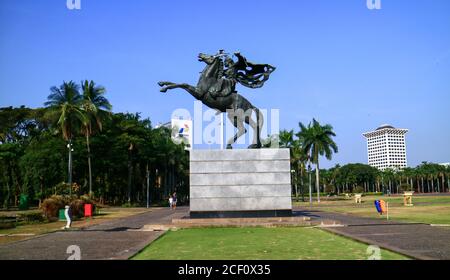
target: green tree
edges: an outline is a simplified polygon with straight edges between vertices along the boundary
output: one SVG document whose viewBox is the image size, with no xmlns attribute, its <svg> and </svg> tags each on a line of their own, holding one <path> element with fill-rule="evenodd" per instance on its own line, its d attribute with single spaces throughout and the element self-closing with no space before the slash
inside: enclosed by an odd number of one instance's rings
<svg viewBox="0 0 450 280">
<path fill-rule="evenodd" d="M 53 136 L 48 132 L 42 132 L 39 136 L 32 140 L 30 144 L 26 148 L 23 155 L 19 161 L 24 188 L 28 189 L 30 193 L 30 198 L 35 198 L 39 200 L 39 206 L 43 199 L 55 193 L 52 187 L 64 181 L 65 173 L 63 172 L 64 168 L 64 159 L 60 156 L 65 153 L 64 140 L 58 137 Z"/>
<path fill-rule="evenodd" d="M 63 139 L 67 141 L 69 153 L 68 172 L 68 183 L 72 185 L 72 142 L 76 134 L 86 122 L 86 117 L 81 108 L 83 99 L 79 92 L 79 86 L 72 81 L 68 82 L 64 82 L 59 88 L 55 86 L 50 89 L 51 93 L 48 97 L 48 101 L 44 103 L 48 109 L 48 113 L 51 119 L 55 121 L 57 126 L 62 134 Z"/>
<path fill-rule="evenodd" d="M 282 130 L 279 135 L 279 147 L 282 148 L 291 148 L 293 144 L 294 140 L 294 132 L 293 130 L 289 131 L 285 130 Z"/>
<path fill-rule="evenodd" d="M 293 140 L 291 147 L 291 165 L 294 171 L 294 176 L 295 190 L 296 198 L 298 195 L 298 189 L 299 185 L 302 198 L 302 201 L 304 201 L 304 176 L 306 173 L 306 163 L 308 160 L 308 156 L 304 149 L 303 149 L 301 144 L 299 140 Z"/>
<path fill-rule="evenodd" d="M 322 126 L 317 120 L 313 119 L 312 123 L 310 123 L 306 126 L 300 122 L 299 124 L 300 128 L 300 132 L 296 134 L 300 140 L 303 145 L 305 152 L 311 156 L 311 161 L 315 164 L 316 168 L 316 185 L 318 202 L 320 202 L 320 178 L 319 157 L 324 156 L 330 161 L 332 157 L 332 154 L 338 152 L 338 148 L 336 144 L 332 138 L 336 136 L 332 126 L 328 124 Z"/>
<path fill-rule="evenodd" d="M 89 195 L 92 195 L 92 175 L 91 156 L 90 137 L 96 130 L 101 131 L 104 120 L 110 117 L 112 106 L 108 100 L 103 96 L 106 92 L 105 88 L 101 86 L 97 86 L 93 81 L 89 81 L 85 80 L 82 84 L 82 109 L 84 110 L 86 118 L 83 124 L 83 132 L 86 138 L 86 142 L 88 162 L 89 190 Z"/>
</svg>

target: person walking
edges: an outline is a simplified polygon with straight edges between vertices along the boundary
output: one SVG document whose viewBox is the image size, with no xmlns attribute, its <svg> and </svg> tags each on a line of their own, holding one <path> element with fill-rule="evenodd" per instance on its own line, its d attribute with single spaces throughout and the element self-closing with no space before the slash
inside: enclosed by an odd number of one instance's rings
<svg viewBox="0 0 450 280">
<path fill-rule="evenodd" d="M 172 209 L 173 209 L 173 199 L 172 195 L 169 195 L 169 208 Z"/>
<path fill-rule="evenodd" d="M 177 199 L 177 195 L 175 191 L 172 196 L 173 198 L 172 207 L 175 211 L 176 209 Z"/>
</svg>

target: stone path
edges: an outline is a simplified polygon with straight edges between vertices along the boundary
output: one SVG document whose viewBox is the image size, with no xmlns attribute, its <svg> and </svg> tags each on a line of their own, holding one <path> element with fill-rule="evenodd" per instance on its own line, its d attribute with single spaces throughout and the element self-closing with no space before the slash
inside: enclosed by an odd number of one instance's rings
<svg viewBox="0 0 450 280">
<path fill-rule="evenodd" d="M 146 224 L 155 223 L 170 223 L 172 218 L 176 218 L 187 214 L 188 208 L 184 207 L 178 207 L 176 211 L 165 208 L 154 209 L 153 211 L 135 215 L 125 218 L 117 219 L 93 226 L 87 228 L 83 230 L 60 231 L 39 236 L 35 238 L 3 245 L 0 245 L 0 260 L 18 260 L 22 259 L 27 260 L 62 260 L 66 259 L 71 255 L 66 252 L 69 245 L 78 245 L 81 252 L 81 259 L 85 260 L 100 259 L 127 259 L 140 250 L 163 233 L 159 231 L 137 231 Z"/>
<path fill-rule="evenodd" d="M 312 222 L 325 220 L 334 221 L 345 226 L 341 227 L 326 227 L 325 230 L 361 241 L 368 244 L 375 245 L 398 252 L 417 259 L 450 259 L 450 227 L 435 227 L 427 224 L 413 223 L 401 223 L 370 218 L 359 217 L 351 215 L 310 210 L 303 208 L 295 208 L 295 214 L 311 217 Z"/>
</svg>

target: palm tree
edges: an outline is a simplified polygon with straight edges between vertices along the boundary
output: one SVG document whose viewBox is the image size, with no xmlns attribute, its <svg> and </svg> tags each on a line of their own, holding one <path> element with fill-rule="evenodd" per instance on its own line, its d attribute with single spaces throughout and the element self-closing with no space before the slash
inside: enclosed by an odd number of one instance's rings
<svg viewBox="0 0 450 280">
<path fill-rule="evenodd" d="M 320 202 L 320 197 L 319 156 L 324 156 L 329 160 L 331 160 L 333 152 L 336 153 L 338 152 L 338 148 L 336 144 L 331 138 L 336 136 L 331 125 L 327 124 L 323 126 L 316 120 L 314 118 L 311 124 L 310 122 L 307 127 L 301 122 L 299 124 L 301 130 L 296 135 L 300 140 L 303 145 L 305 152 L 311 156 L 311 161 L 315 164 L 316 168 L 316 185 L 318 202 Z"/>
<path fill-rule="evenodd" d="M 418 166 L 416 168 L 417 173 L 420 178 L 420 180 L 421 192 L 424 193 L 426 192 L 425 186 L 425 179 L 426 181 L 428 190 L 427 192 L 429 192 L 427 176 L 427 172 L 426 168 L 427 164 L 426 162 L 423 162 Z"/>
<path fill-rule="evenodd" d="M 288 131 L 286 130 L 282 130 L 279 134 L 279 147 L 282 148 L 289 148 L 290 152 L 291 166 L 291 176 L 293 184 L 294 192 L 296 200 L 298 196 L 298 171 L 296 167 L 296 163 L 297 159 L 295 154 L 294 153 L 294 146 L 299 149 L 298 141 L 294 141 L 294 131 L 292 130 Z"/>
<path fill-rule="evenodd" d="M 439 188 L 438 186 L 439 190 L 440 193 L 442 188 L 442 192 L 445 192 L 445 170 L 446 170 L 445 166 L 439 166 L 438 171 L 438 177 L 440 177 L 441 181 L 440 185 L 438 179 L 438 183 L 440 187 Z"/>
<path fill-rule="evenodd" d="M 339 164 L 337 164 L 332 168 L 331 169 L 332 173 L 331 178 L 331 184 L 335 186 L 336 187 L 336 191 L 339 196 L 340 191 L 339 188 L 339 183 L 338 185 L 337 181 L 340 175 L 340 168 L 341 168 Z"/>
<path fill-rule="evenodd" d="M 446 171 L 447 181 L 447 189 L 449 193 L 450 191 L 450 166 L 448 166 L 447 165 L 446 169 L 445 173 Z"/>
<path fill-rule="evenodd" d="M 294 134 L 293 130 L 290 131 L 282 130 L 279 135 L 279 144 L 280 148 L 291 148 L 294 141 L 293 138 Z"/>
<path fill-rule="evenodd" d="M 82 98 L 79 92 L 79 87 L 72 81 L 68 82 L 64 82 L 59 88 L 55 86 L 50 89 L 51 93 L 48 97 L 48 101 L 44 103 L 48 108 L 47 112 L 50 118 L 56 120 L 57 118 L 57 123 L 62 133 L 63 138 L 68 142 L 69 157 L 68 168 L 68 182 L 71 187 L 72 183 L 72 141 L 74 136 L 81 126 L 86 121 L 86 117 L 80 107 L 82 100 Z"/>
<path fill-rule="evenodd" d="M 86 141 L 88 157 L 89 186 L 89 195 L 92 195 L 92 174 L 91 161 L 90 138 L 96 127 L 100 132 L 102 129 L 102 123 L 105 119 L 110 117 L 110 114 L 112 107 L 108 100 L 103 96 L 106 92 L 105 88 L 101 86 L 97 86 L 93 81 L 89 81 L 85 80 L 82 84 L 82 99 L 83 97 L 82 108 L 86 114 L 86 120 L 83 126 L 83 131 L 86 137 Z"/>
<path fill-rule="evenodd" d="M 295 173 L 295 193 L 297 198 L 298 196 L 298 185 L 300 184 L 301 188 L 300 189 L 302 197 L 302 201 L 304 201 L 304 184 L 303 177 L 306 172 L 306 162 L 308 161 L 308 157 L 304 150 L 303 151 L 301 143 L 298 140 L 294 140 L 293 142 L 292 140 L 291 155 L 291 163 Z"/>
<path fill-rule="evenodd" d="M 393 183 L 395 183 L 395 170 L 394 170 L 390 168 L 386 168 L 383 172 L 384 173 L 383 175 L 388 181 L 388 186 L 389 194 L 392 194 L 393 187 Z"/>
</svg>

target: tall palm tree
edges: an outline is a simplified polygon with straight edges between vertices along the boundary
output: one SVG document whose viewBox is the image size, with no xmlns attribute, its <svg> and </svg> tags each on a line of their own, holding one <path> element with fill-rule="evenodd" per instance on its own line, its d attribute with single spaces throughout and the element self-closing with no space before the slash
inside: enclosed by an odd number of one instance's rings
<svg viewBox="0 0 450 280">
<path fill-rule="evenodd" d="M 68 142 L 69 157 L 68 168 L 68 182 L 71 187 L 72 181 L 72 141 L 75 135 L 86 120 L 86 117 L 80 107 L 82 101 L 82 97 L 79 92 L 79 86 L 72 81 L 68 82 L 64 82 L 59 88 L 55 86 L 50 89 L 51 93 L 48 97 L 48 101 L 44 103 L 47 108 L 47 113 L 51 119 L 57 120 L 57 125 L 62 133 L 63 138 Z"/>
<path fill-rule="evenodd" d="M 447 165 L 446 169 L 445 173 L 446 171 L 447 181 L 447 189 L 449 193 L 450 191 L 450 166 L 448 166 Z"/>
<path fill-rule="evenodd" d="M 88 157 L 89 186 L 89 195 L 92 195 L 92 175 L 91 158 L 90 141 L 90 137 L 94 132 L 97 128 L 100 132 L 102 129 L 102 124 L 105 119 L 110 117 L 112 106 L 108 100 L 103 96 L 106 92 L 105 88 L 101 86 L 97 86 L 93 81 L 89 81 L 85 80 L 82 84 L 82 108 L 85 112 L 86 120 L 83 125 L 83 131 L 86 137 L 86 141 Z"/>
<path fill-rule="evenodd" d="M 312 123 L 310 123 L 306 126 L 300 122 L 299 125 L 301 130 L 295 135 L 299 138 L 303 145 L 303 149 L 311 156 L 311 161 L 315 164 L 316 168 L 316 181 L 317 197 L 319 203 L 320 201 L 320 192 L 319 157 L 324 155 L 329 160 L 331 160 L 333 152 L 336 153 L 338 152 L 338 148 L 336 144 L 331 138 L 336 136 L 332 126 L 328 124 L 322 126 L 317 120 L 313 119 Z"/>
<path fill-rule="evenodd" d="M 340 192 L 339 185 L 337 182 L 338 179 L 340 175 L 340 170 L 341 166 L 338 164 L 337 164 L 332 168 L 331 169 L 332 173 L 331 178 L 331 184 L 333 184 L 335 186 L 337 194 L 339 195 Z"/>
<path fill-rule="evenodd" d="M 298 146 L 298 142 L 294 140 L 294 131 L 292 130 L 288 131 L 286 130 L 282 130 L 279 134 L 279 147 L 282 148 L 287 148 L 290 150 L 291 168 L 291 176 L 293 184 L 294 192 L 296 200 L 298 196 L 298 181 L 297 183 L 298 175 L 298 171 L 296 165 L 296 160 L 294 153 L 294 146 Z"/>
<path fill-rule="evenodd" d="M 391 168 L 387 168 L 383 171 L 384 175 L 384 178 L 386 178 L 388 182 L 389 195 L 393 193 L 393 188 L 395 183 L 396 177 L 395 179 L 396 175 L 395 170 Z"/>
<path fill-rule="evenodd" d="M 293 140 L 295 141 L 292 141 L 291 154 L 291 163 L 295 173 L 295 193 L 297 198 L 298 196 L 298 185 L 302 186 L 301 187 L 300 189 L 302 197 L 302 201 L 304 201 L 304 184 L 303 177 L 306 172 L 306 163 L 308 160 L 308 156 L 302 148 L 302 147 L 301 143 L 297 140 Z"/>
<path fill-rule="evenodd" d="M 437 188 L 439 188 L 439 192 L 445 192 L 445 170 L 446 170 L 445 166 L 439 166 L 438 171 L 438 177 L 440 177 L 441 181 L 440 185 L 438 179 L 438 183 L 440 187 Z"/>
<path fill-rule="evenodd" d="M 294 140 L 293 138 L 294 136 L 294 131 L 292 130 L 290 131 L 282 130 L 279 135 L 279 144 L 280 148 L 291 148 L 293 144 Z"/>
</svg>

